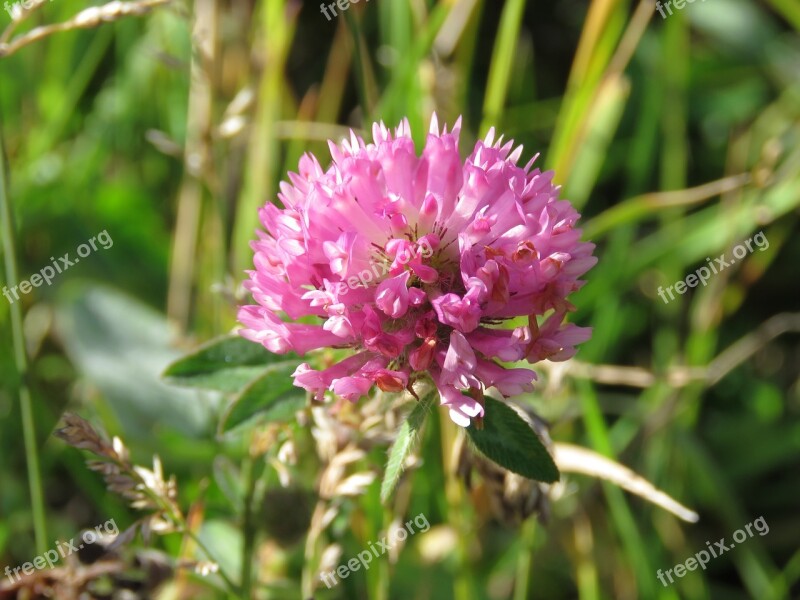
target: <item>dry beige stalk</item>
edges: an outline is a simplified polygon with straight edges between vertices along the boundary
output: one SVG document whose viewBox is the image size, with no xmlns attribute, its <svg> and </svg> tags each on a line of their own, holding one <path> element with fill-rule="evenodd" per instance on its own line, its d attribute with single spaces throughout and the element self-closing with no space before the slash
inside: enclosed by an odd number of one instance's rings
<svg viewBox="0 0 800 600">
<path fill-rule="evenodd" d="M 0 58 L 9 56 L 23 47 L 57 33 L 78 29 L 94 28 L 108 22 L 112 22 L 128 16 L 140 16 L 149 12 L 152 8 L 169 3 L 172 0 L 141 0 L 137 2 L 125 2 L 114 0 L 102 6 L 86 8 L 71 19 L 65 22 L 37 27 L 26 33 L 9 40 L 16 26 L 30 13 L 30 9 L 12 22 L 0 37 Z"/>
<path fill-rule="evenodd" d="M 697 522 L 699 517 L 696 513 L 678 502 L 643 478 L 624 466 L 610 459 L 585 448 L 567 444 L 555 443 L 554 448 L 554 460 L 562 472 L 580 473 L 606 480 L 657 505 L 670 512 L 687 522 Z"/>
<path fill-rule="evenodd" d="M 130 463 L 129 452 L 120 438 L 116 437 L 110 443 L 92 427 L 90 423 L 75 414 L 68 413 L 64 417 L 65 426 L 56 431 L 55 435 L 72 446 L 93 453 L 99 459 L 87 460 L 87 466 L 92 470 L 102 475 L 109 490 L 128 500 L 132 508 L 151 513 L 131 528 L 134 529 L 139 525 L 146 540 L 152 531 L 162 534 L 181 530 L 185 521 L 177 502 L 177 486 L 174 476 L 165 481 L 160 458 L 154 457 L 152 470 Z M 120 537 L 132 537 L 130 530 Z"/>
<path fill-rule="evenodd" d="M 303 595 L 310 598 L 320 582 L 319 572 L 332 569 L 341 554 L 341 547 L 334 542 L 326 542 L 323 538 L 323 533 L 339 514 L 346 499 L 363 495 L 368 487 L 375 481 L 378 473 L 370 467 L 362 467 L 370 450 L 377 447 L 386 448 L 393 439 L 411 396 L 406 394 L 377 393 L 368 400 L 356 406 L 342 399 L 337 405 L 315 406 L 311 409 L 311 420 L 310 429 L 316 445 L 316 452 L 323 466 L 317 485 L 319 499 L 312 516 L 305 547 L 306 567 L 303 576 Z"/>
<path fill-rule="evenodd" d="M 473 470 L 481 475 L 481 486 L 475 486 L 478 501 L 486 499 L 494 516 L 503 523 L 518 524 L 534 514 L 544 521 L 548 513 L 548 500 L 554 496 L 551 486 L 519 476 L 488 460 L 469 448 L 460 436 L 459 473 L 464 479 L 468 487 L 473 487 L 471 475 Z M 574 445 L 552 442 L 549 437 L 547 424 L 528 407 L 507 401 L 538 435 L 553 456 L 554 460 L 561 473 L 579 473 L 606 480 L 657 505 L 688 522 L 697 522 L 698 514 L 684 506 L 628 468 L 591 450 Z"/>
</svg>

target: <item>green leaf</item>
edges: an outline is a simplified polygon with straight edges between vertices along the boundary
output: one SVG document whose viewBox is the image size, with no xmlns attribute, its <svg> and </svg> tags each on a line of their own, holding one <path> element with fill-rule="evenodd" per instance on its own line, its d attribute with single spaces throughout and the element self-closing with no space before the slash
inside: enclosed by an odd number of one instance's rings
<svg viewBox="0 0 800 600">
<path fill-rule="evenodd" d="M 434 392 L 419 401 L 401 426 L 390 452 L 385 474 L 381 488 L 381 502 L 386 503 L 393 492 L 401 476 L 406 458 L 413 452 L 416 446 L 421 428 L 437 394 Z"/>
<path fill-rule="evenodd" d="M 296 411 L 302 408 L 306 403 L 306 394 L 304 390 L 294 386 L 291 374 L 297 366 L 292 362 L 283 362 L 268 367 L 258 378 L 248 384 L 233 400 L 223 417 L 220 424 L 220 432 L 224 433 L 244 423 L 253 417 L 258 416 L 263 420 L 270 421 L 285 421 L 291 419 Z"/>
<path fill-rule="evenodd" d="M 244 503 L 245 492 L 243 480 L 241 472 L 238 466 L 228 457 L 224 455 L 218 455 L 213 459 L 212 470 L 215 481 L 220 490 L 229 502 L 237 511 L 241 510 Z"/>
<path fill-rule="evenodd" d="M 165 316 L 155 311 L 144 303 L 117 289 L 77 280 L 68 282 L 59 290 L 55 318 L 55 324 L 70 360 L 82 377 L 101 393 L 122 428 L 121 433 L 129 443 L 138 440 L 152 440 L 156 429 L 161 440 L 166 431 L 177 431 L 185 438 L 204 439 L 219 413 L 220 399 L 210 398 L 205 402 L 198 402 L 196 391 L 166 385 L 161 376 L 166 367 L 181 357 L 181 352 L 176 350 L 174 335 Z"/>
<path fill-rule="evenodd" d="M 279 364 L 296 366 L 296 361 L 286 360 L 286 356 L 278 356 L 268 351 L 262 346 L 236 335 L 229 335 L 210 341 L 191 354 L 171 364 L 162 375 L 166 381 L 179 386 L 216 390 L 226 392 L 238 392 L 257 377 L 263 373 L 266 366 Z"/>
<path fill-rule="evenodd" d="M 490 459 L 506 469 L 530 479 L 551 483 L 559 480 L 560 474 L 551 456 L 530 426 L 509 405 L 487 396 L 485 400 L 485 415 L 483 419 L 483 429 L 477 429 L 474 421 L 465 431 L 480 452 Z"/>
</svg>

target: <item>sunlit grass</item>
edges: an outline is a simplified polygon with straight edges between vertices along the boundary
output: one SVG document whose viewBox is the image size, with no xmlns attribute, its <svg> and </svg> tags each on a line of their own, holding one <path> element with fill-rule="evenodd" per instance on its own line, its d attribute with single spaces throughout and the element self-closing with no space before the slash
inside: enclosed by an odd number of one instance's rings
<svg viewBox="0 0 800 600">
<path fill-rule="evenodd" d="M 311 593 L 325 535 L 335 532 L 347 558 L 378 537 L 397 515 L 425 513 L 434 525 L 430 536 L 412 540 L 399 556 L 349 578 L 333 590 L 317 589 L 318 597 L 524 598 L 793 598 L 800 580 L 796 470 L 800 429 L 796 357 L 797 218 L 800 201 L 800 8 L 790 0 L 697 2 L 663 20 L 649 1 L 592 0 L 584 3 L 466 0 L 361 2 L 329 22 L 314 3 L 262 0 L 254 5 L 198 0 L 92 28 L 55 33 L 0 59 L 0 133 L 9 164 L 7 189 L 17 229 L 15 248 L 4 232 L 5 284 L 106 228 L 116 245 L 0 315 L 0 329 L 9 343 L 0 345 L 0 556 L 3 564 L 22 564 L 47 545 L 36 482 L 41 470 L 49 533 L 64 538 L 111 517 L 130 524 L 135 516 L 84 472 L 78 458 L 56 442 L 41 443 L 67 407 L 103 424 L 145 461 L 157 452 L 176 476 L 205 542 L 235 565 L 258 598 L 297 597 Z M 524 400 L 551 421 L 553 439 L 583 445 L 627 465 L 702 515 L 699 525 L 689 525 L 612 486 L 573 476 L 557 491 L 549 524 L 511 528 L 493 521 L 484 503 L 446 469 L 454 432 L 435 418 L 421 437 L 423 464 L 400 487 L 395 505 L 381 506 L 377 482 L 358 500 L 345 500 L 328 533 L 281 546 L 253 512 L 254 501 L 277 484 L 278 431 L 263 456 L 252 457 L 263 431 L 216 439 L 221 399 L 174 392 L 157 381 L 162 366 L 199 342 L 231 330 L 261 206 L 307 150 L 328 161 L 326 139 L 407 117 L 418 146 L 434 111 L 449 124 L 463 114 L 465 140 L 495 127 L 525 144 L 524 163 L 536 153 L 584 216 L 585 235 L 598 244 L 599 263 L 576 298 L 575 322 L 594 328 L 593 338 L 563 370 L 543 372 L 536 392 Z M 772 530 L 665 589 L 654 576 L 762 514 Z M 771 245 L 667 305 L 655 293 L 762 229 Z M 17 32 L 69 20 L 82 8 L 57 0 L 36 10 Z M 72 279 L 93 279 L 130 295 L 130 308 L 110 311 L 99 293 Z M 312 491 L 318 471 L 303 462 L 297 476 Z M 313 456 L 313 441 L 300 424 L 290 429 L 306 443 L 299 455 Z M 188 549 L 170 537 L 154 542 L 177 556 Z M 187 593 L 198 579 L 183 573 L 171 588 Z M 369 459 L 380 465 L 386 456 L 375 450 Z M 209 587 L 196 597 L 216 597 Z"/>
</svg>

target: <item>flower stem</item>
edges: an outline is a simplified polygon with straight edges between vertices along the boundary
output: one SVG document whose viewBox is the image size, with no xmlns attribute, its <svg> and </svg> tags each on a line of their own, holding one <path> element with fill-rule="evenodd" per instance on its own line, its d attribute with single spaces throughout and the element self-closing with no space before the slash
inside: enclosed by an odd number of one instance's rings
<svg viewBox="0 0 800 600">
<path fill-rule="evenodd" d="M 19 302 L 11 301 L 10 306 L 13 346 L 15 361 L 20 380 L 19 393 L 21 414 L 33 519 L 37 552 L 41 555 L 47 550 L 47 541 L 46 522 L 35 427 L 30 390 L 28 386 L 28 369 L 23 327 L 22 312 Z M 14 282 L 18 281 L 16 265 L 15 240 L 12 213 L 9 201 L 5 171 L 5 151 L 0 131 L 0 218 L 2 230 L 4 260 L 7 282 Z"/>
<path fill-rule="evenodd" d="M 443 467 L 445 478 L 445 495 L 447 503 L 447 520 L 456 532 L 459 540 L 455 554 L 455 567 L 453 587 L 453 596 L 458 600 L 472 600 L 477 597 L 476 592 L 476 585 L 471 575 L 469 550 L 470 540 L 474 539 L 473 522 L 467 507 L 467 501 L 461 484 L 456 474 L 458 458 L 453 450 L 456 448 L 458 435 L 463 435 L 452 421 L 448 418 L 442 418 L 439 414 Z"/>
<path fill-rule="evenodd" d="M 187 527 L 183 530 L 186 535 L 188 535 L 210 560 L 218 564 L 218 574 L 228 587 L 230 592 L 238 596 L 240 595 L 240 588 L 225 572 L 221 565 L 219 565 L 216 558 L 207 547 L 198 534 Z M 239 596 L 243 598 L 245 596 Z"/>
<path fill-rule="evenodd" d="M 522 524 L 522 533 L 521 538 L 522 548 L 518 557 L 514 593 L 514 600 L 526 600 L 528 597 L 528 591 L 530 580 L 530 573 L 533 554 L 536 530 L 536 516 L 531 516 Z"/>
<path fill-rule="evenodd" d="M 241 599 L 250 600 L 252 591 L 253 553 L 255 542 L 256 527 L 254 522 L 254 502 L 259 475 L 255 466 L 255 459 L 251 457 L 246 459 L 243 466 L 244 480 L 247 492 L 244 501 L 242 568 L 241 579 Z"/>
</svg>

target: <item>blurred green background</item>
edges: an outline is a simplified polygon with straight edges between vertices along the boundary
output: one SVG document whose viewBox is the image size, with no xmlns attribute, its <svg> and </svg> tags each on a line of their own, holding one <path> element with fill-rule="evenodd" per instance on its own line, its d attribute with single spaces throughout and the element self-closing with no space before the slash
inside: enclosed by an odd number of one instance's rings
<svg viewBox="0 0 800 600">
<path fill-rule="evenodd" d="M 6 265 L 15 262 L 19 282 L 105 230 L 113 241 L 14 304 L 0 300 L 0 564 L 20 565 L 37 554 L 19 397 L 30 391 L 50 544 L 113 518 L 124 529 L 138 516 L 85 467 L 82 455 L 51 436 L 65 410 L 78 413 L 127 443 L 136 464 L 150 465 L 155 453 L 176 477 L 181 505 L 202 514 L 201 533 L 222 567 L 236 573 L 251 534 L 259 598 L 299 598 L 309 543 L 306 538 L 317 474 L 307 423 L 290 423 L 269 434 L 297 441 L 299 489 L 280 492 L 276 442 L 254 454 L 262 425 L 216 434 L 227 397 L 168 385 L 158 377 L 168 364 L 204 341 L 232 330 L 260 205 L 275 198 L 279 182 L 307 150 L 328 164 L 327 139 L 408 117 L 419 146 L 433 110 L 448 124 L 463 114 L 463 151 L 491 127 L 525 145 L 525 160 L 536 153 L 583 215 L 584 237 L 597 243 L 598 264 L 576 298 L 576 322 L 595 329 L 573 362 L 543 372 L 537 391 L 525 400 L 552 423 L 552 439 L 585 446 L 616 459 L 701 514 L 694 526 L 619 490 L 585 477 L 565 476 L 546 525 L 509 526 L 492 517 L 441 465 L 448 437 L 439 426 L 426 429 L 421 463 L 404 490 L 407 519 L 424 512 L 434 527 L 408 541 L 398 559 L 316 591 L 318 598 L 688 598 L 800 599 L 800 314 L 797 264 L 800 259 L 800 4 L 795 0 L 710 0 L 691 3 L 663 19 L 652 2 L 564 0 L 382 0 L 362 1 L 329 21 L 314 2 L 279 0 L 198 0 L 156 6 L 149 12 L 44 37 L 0 58 L 0 133 L 7 163 L 6 199 L 13 217 L 14 240 L 3 230 L 4 285 L 12 285 Z M 342 562 L 360 552 L 392 519 L 377 499 L 378 478 L 361 497 L 343 498 L 327 536 L 343 546 Z M 754 253 L 667 305 L 656 293 L 762 230 L 770 247 Z M 753 538 L 666 588 L 655 576 L 763 515 L 770 533 Z M 218 580 L 180 571 L 156 597 L 224 597 Z M 89 3 L 55 0 L 33 10 L 13 35 L 70 19 Z M 241 484 L 254 464 L 264 471 L 265 513 L 243 515 Z M 175 557 L 192 554 L 179 535 L 151 539 L 151 545 Z M 15 342 L 29 357 L 25 377 L 14 357 Z M 12 310 L 21 309 L 23 334 L 12 332 Z M 140 554 L 145 544 L 138 537 L 122 555 Z M 138 582 L 152 577 L 147 569 L 131 567 Z M 385 455 L 380 447 L 369 456 L 378 469 Z M 3 10 L 0 30 L 12 22 Z"/>
</svg>

